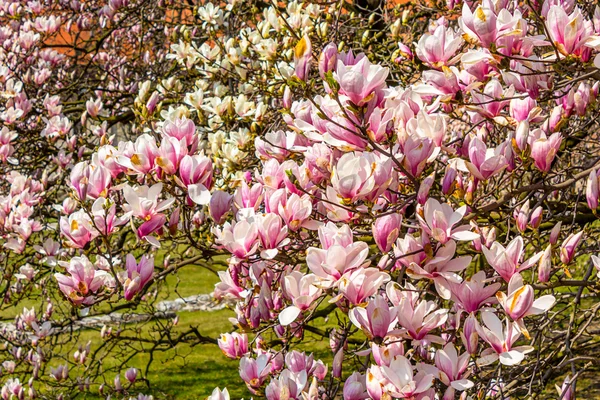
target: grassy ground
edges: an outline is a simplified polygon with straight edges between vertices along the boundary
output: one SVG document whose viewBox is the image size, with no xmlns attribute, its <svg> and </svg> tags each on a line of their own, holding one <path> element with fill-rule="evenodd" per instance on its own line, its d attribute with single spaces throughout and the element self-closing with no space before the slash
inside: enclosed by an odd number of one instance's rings
<svg viewBox="0 0 600 400">
<path fill-rule="evenodd" d="M 222 388 L 227 386 L 232 398 L 251 398 L 250 394 L 243 385 L 238 372 L 238 361 L 227 359 L 216 345 L 205 344 L 193 347 L 187 346 L 180 346 L 176 349 L 158 355 L 147 377 L 152 384 L 151 391 L 161 397 L 166 396 L 175 399 L 201 399 L 209 395 L 216 386 Z M 170 299 L 211 292 L 219 277 L 204 268 L 189 265 L 178 272 L 177 276 L 168 277 L 168 288 L 178 288 L 169 292 L 165 297 Z M 178 328 L 182 330 L 190 326 L 198 326 L 201 333 L 206 336 L 216 338 L 222 333 L 232 331 L 232 324 L 227 319 L 236 315 L 232 310 L 225 309 L 217 311 L 180 312 Z M 132 363 L 140 368 L 145 368 L 148 360 L 148 355 L 138 355 Z"/>
</svg>

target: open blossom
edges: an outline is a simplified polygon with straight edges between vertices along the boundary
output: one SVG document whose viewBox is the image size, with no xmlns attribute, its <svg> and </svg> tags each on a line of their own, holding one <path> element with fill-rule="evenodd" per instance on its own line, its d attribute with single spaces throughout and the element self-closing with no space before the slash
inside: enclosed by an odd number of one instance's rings
<svg viewBox="0 0 600 400">
<path fill-rule="evenodd" d="M 458 210 L 454 211 L 451 206 L 445 203 L 441 203 L 430 197 L 426 203 L 423 210 L 423 216 L 418 215 L 419 220 L 423 229 L 434 238 L 443 244 L 447 243 L 450 239 L 461 240 L 474 240 L 479 238 L 479 234 L 469 231 L 469 225 L 465 225 L 455 228 L 454 226 L 461 221 L 466 211 L 466 206 L 462 206 Z"/>
<path fill-rule="evenodd" d="M 524 285 L 522 276 L 518 272 L 511 277 L 508 285 L 508 293 L 498 292 L 496 295 L 500 304 L 506 313 L 514 322 L 515 320 L 523 333 L 528 337 L 528 333 L 522 320 L 525 316 L 541 314 L 550 309 L 555 304 L 555 298 L 551 295 L 546 295 L 534 300 L 534 293 L 533 288 L 529 285 Z"/>
<path fill-rule="evenodd" d="M 443 348 L 435 351 L 435 367 L 424 363 L 420 364 L 421 368 L 426 371 L 430 371 L 431 375 L 439 375 L 439 379 L 448 387 L 445 392 L 443 399 L 455 399 L 454 392 L 467 390 L 474 386 L 473 382 L 467 379 L 470 374 L 468 367 L 470 359 L 470 354 L 466 352 L 460 355 L 457 351 L 456 347 L 451 343 L 447 343 Z"/>
<path fill-rule="evenodd" d="M 86 256 L 80 257 L 74 257 L 67 263 L 61 262 L 69 276 L 58 272 L 54 275 L 59 285 L 60 289 L 69 300 L 76 304 L 90 304 L 94 302 L 94 295 L 105 285 L 112 286 L 110 275 L 105 271 L 97 270 Z"/>
<path fill-rule="evenodd" d="M 256 359 L 246 356 L 241 359 L 239 369 L 241 377 L 247 385 L 249 390 L 254 393 L 258 390 L 269 375 L 272 369 L 271 358 L 268 354 L 261 354 Z"/>
<path fill-rule="evenodd" d="M 312 274 L 306 275 L 298 271 L 294 271 L 284 278 L 284 288 L 285 292 L 291 300 L 293 305 L 288 307 L 279 314 L 279 320 L 282 325 L 288 325 L 295 321 L 302 311 L 306 310 L 312 306 L 314 301 L 321 295 L 322 291 L 317 285 L 318 279 L 316 275 Z"/>
<path fill-rule="evenodd" d="M 363 331 L 369 339 L 378 342 L 384 339 L 397 323 L 396 311 L 394 307 L 390 307 L 387 301 L 381 296 L 376 296 L 374 299 L 370 300 L 366 307 L 357 307 L 351 310 L 349 314 L 350 319 L 355 326 Z"/>
<path fill-rule="evenodd" d="M 524 245 L 522 237 L 519 236 L 512 240 L 506 248 L 497 242 L 494 242 L 489 249 L 484 246 L 482 250 L 488 262 L 505 281 L 509 282 L 512 276 L 516 273 L 529 268 L 537 262 L 543 254 L 538 252 L 525 262 L 521 263 L 521 259 L 524 253 Z"/>
<path fill-rule="evenodd" d="M 122 206 L 131 215 L 142 219 L 148 221 L 155 217 L 156 215 L 170 207 L 176 199 L 170 198 L 159 201 L 159 197 L 162 192 L 163 185 L 162 183 L 158 183 L 150 187 L 146 186 L 141 186 L 135 189 L 127 185 L 123 187 L 123 194 L 127 203 Z"/>
<path fill-rule="evenodd" d="M 521 332 L 517 324 L 506 319 L 504 326 L 498 317 L 492 312 L 487 311 L 481 313 L 483 325 L 477 324 L 477 331 L 481 338 L 491 346 L 483 351 L 480 358 L 477 360 L 477 364 L 481 366 L 490 364 L 500 360 L 500 363 L 508 366 L 520 364 L 527 353 L 533 351 L 533 347 L 529 346 L 519 346 L 513 347 L 513 345 L 520 336 Z"/>
<path fill-rule="evenodd" d="M 593 27 L 586 20 L 577 6 L 570 15 L 565 11 L 563 7 L 556 5 L 552 5 L 547 15 L 549 35 L 553 43 L 561 54 L 565 56 L 572 55 L 584 56 L 589 59 L 590 50 L 584 46 L 586 42 L 593 33 Z"/>
<path fill-rule="evenodd" d="M 453 58 L 463 41 L 461 37 L 450 28 L 439 25 L 432 34 L 426 33 L 420 38 L 416 46 L 416 54 L 421 60 L 434 68 L 440 68 L 443 66 L 448 66 L 453 64 Z"/>
<path fill-rule="evenodd" d="M 340 294 L 344 296 L 351 304 L 356 305 L 363 303 L 366 299 L 376 293 L 380 287 L 391 279 L 388 274 L 375 268 L 364 268 L 346 272 L 340 279 L 337 284 Z"/>
<path fill-rule="evenodd" d="M 486 303 L 491 303 L 495 302 L 494 295 L 502 285 L 499 283 L 495 283 L 485 286 L 486 275 L 484 271 L 479 271 L 469 278 L 467 278 L 460 283 L 451 285 L 452 296 L 458 306 L 469 314 L 477 311 Z"/>
<path fill-rule="evenodd" d="M 340 86 L 340 93 L 348 97 L 350 101 L 356 105 L 361 106 L 368 102 L 375 96 L 377 92 L 385 88 L 385 81 L 389 73 L 389 69 L 376 64 L 372 64 L 367 57 L 363 57 L 355 64 L 345 64 L 342 60 L 338 58 L 337 66 L 333 76 Z"/>
<path fill-rule="evenodd" d="M 459 20 L 459 25 L 470 42 L 477 42 L 483 47 L 488 48 L 496 40 L 497 34 L 497 17 L 492 7 L 491 1 L 487 1 L 477 7 L 474 12 L 472 12 L 468 3 L 463 3 L 462 16 Z"/>
<path fill-rule="evenodd" d="M 69 247 L 78 248 L 84 248 L 91 240 L 97 236 L 98 232 L 93 227 L 92 222 L 87 214 L 82 210 L 70 214 L 68 217 L 63 216 L 60 220 L 60 230 L 62 235 L 67 239 L 66 243 Z"/>
<path fill-rule="evenodd" d="M 422 267 L 415 263 L 409 264 L 406 270 L 407 275 L 415 279 L 430 279 L 434 282 L 437 293 L 444 299 L 450 299 L 451 295 L 451 285 L 459 283 L 463 280 L 457 273 L 467 268 L 471 261 L 471 257 L 467 256 L 459 257 L 454 258 L 456 249 L 456 241 L 450 240 L 436 251 L 435 257 L 425 263 Z"/>
<path fill-rule="evenodd" d="M 508 166 L 507 162 L 503 154 L 500 153 L 501 148 L 499 147 L 495 149 L 488 148 L 479 138 L 473 137 L 469 143 L 469 157 L 471 161 L 466 163 L 469 170 L 475 177 L 484 181 L 489 179 L 494 175 L 500 172 Z"/>
<path fill-rule="evenodd" d="M 311 247 L 307 251 L 306 261 L 309 269 L 319 277 L 327 281 L 336 281 L 340 279 L 343 274 L 368 264 L 366 260 L 369 251 L 367 243 L 362 242 L 356 242 L 343 246 L 335 243 L 326 249 L 320 249 Z"/>
<path fill-rule="evenodd" d="M 434 375 L 421 370 L 414 375 L 413 367 L 410 362 L 406 357 L 400 355 L 394 358 L 389 366 L 378 366 L 372 365 L 367 371 L 367 380 L 366 384 L 368 393 L 373 400 L 379 400 L 389 398 L 404 398 L 411 399 L 415 396 L 428 390 L 433 385 Z"/>
</svg>

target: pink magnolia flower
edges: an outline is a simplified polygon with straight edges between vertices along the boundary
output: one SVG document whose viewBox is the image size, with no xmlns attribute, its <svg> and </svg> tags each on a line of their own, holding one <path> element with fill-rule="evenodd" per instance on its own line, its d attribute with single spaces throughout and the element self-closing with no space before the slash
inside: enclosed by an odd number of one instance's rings
<svg viewBox="0 0 600 400">
<path fill-rule="evenodd" d="M 233 333 L 228 333 L 222 334 L 218 340 L 218 346 L 227 357 L 232 359 L 236 359 L 240 358 L 248 353 L 248 338 L 245 333 L 241 334 L 235 332 Z"/>
<path fill-rule="evenodd" d="M 353 203 L 368 196 L 375 190 L 379 193 L 383 192 L 389 185 L 391 181 L 391 171 L 392 159 L 382 159 L 375 157 L 370 153 L 355 153 L 347 153 L 339 159 L 332 174 L 331 183 L 338 195 L 347 204 Z"/>
<path fill-rule="evenodd" d="M 509 282 L 511 277 L 516 273 L 529 268 L 537 262 L 542 255 L 542 252 L 534 254 L 528 261 L 520 264 L 520 261 L 524 251 L 523 247 L 524 245 L 522 237 L 519 236 L 512 240 L 506 248 L 497 242 L 494 242 L 490 248 L 485 247 L 481 248 L 487 261 L 506 282 Z"/>
<path fill-rule="evenodd" d="M 391 250 L 393 244 L 398 237 L 402 219 L 402 214 L 392 213 L 376 219 L 372 227 L 373 237 L 377 245 L 382 252 L 387 252 Z"/>
<path fill-rule="evenodd" d="M 286 369 L 281 372 L 279 376 L 271 381 L 265 390 L 265 396 L 267 400 L 275 400 L 298 399 L 303 398 L 304 392 L 308 382 L 308 376 L 306 372 L 295 373 Z"/>
<path fill-rule="evenodd" d="M 541 172 L 548 172 L 555 157 L 560 147 L 562 140 L 562 135 L 558 132 L 552 134 L 549 138 L 540 130 L 535 130 L 538 132 L 532 136 L 531 151 L 531 156 L 534 160 L 534 164 Z"/>
<path fill-rule="evenodd" d="M 554 296 L 550 295 L 546 295 L 534 300 L 534 295 L 533 288 L 529 285 L 524 285 L 522 276 L 517 272 L 512 277 L 508 285 L 508 293 L 498 292 L 496 295 L 500 304 L 503 308 L 505 312 L 512 320 L 516 322 L 522 333 L 527 337 L 530 337 L 522 319 L 527 316 L 541 314 L 552 308 L 555 302 Z"/>
<path fill-rule="evenodd" d="M 366 385 L 366 376 L 359 373 L 360 372 L 355 372 L 348 377 L 344 383 L 343 390 L 343 398 L 346 400 L 366 400 L 369 396 Z"/>
<path fill-rule="evenodd" d="M 471 162 L 466 163 L 467 167 L 473 176 L 483 181 L 485 181 L 505 169 L 508 165 L 506 159 L 503 154 L 500 153 L 500 147 L 493 149 L 488 149 L 486 145 L 477 137 L 473 137 L 469 143 L 469 157 Z"/>
<path fill-rule="evenodd" d="M 452 284 L 458 284 L 463 280 L 457 273 L 467 268 L 471 261 L 471 256 L 466 256 L 454 258 L 456 247 L 456 241 L 450 240 L 436 251 L 435 256 L 422 267 L 415 263 L 410 263 L 406 270 L 407 275 L 414 279 L 430 279 L 434 282 L 437 293 L 444 299 L 450 299 Z"/>
<path fill-rule="evenodd" d="M 417 135 L 412 135 L 408 137 L 403 146 L 403 151 L 404 155 L 402 162 L 405 169 L 414 177 L 419 177 L 425 168 L 427 163 L 434 152 L 436 146 L 430 138 L 423 138 Z"/>
<path fill-rule="evenodd" d="M 416 46 L 416 53 L 418 58 L 428 65 L 434 68 L 440 68 L 444 66 L 448 66 L 453 64 L 457 61 L 453 57 L 463 42 L 461 35 L 455 33 L 453 29 L 439 25 L 432 34 L 426 33 L 420 38 Z"/>
<path fill-rule="evenodd" d="M 348 225 L 344 224 L 338 227 L 337 225 L 331 222 L 328 222 L 318 228 L 318 234 L 321 245 L 324 250 L 326 250 L 335 245 L 341 246 L 345 248 L 353 244 L 353 233 Z M 356 246 L 362 246 L 361 244 Z"/>
<path fill-rule="evenodd" d="M 298 78 L 303 81 L 306 81 L 310 67 L 310 63 L 312 56 L 312 48 L 310 39 L 308 35 L 304 35 L 295 47 L 294 52 L 295 73 Z"/>
<path fill-rule="evenodd" d="M 396 242 L 394 249 L 394 257 L 397 259 L 395 267 L 399 269 L 402 266 L 408 267 L 414 264 L 419 265 L 427 259 L 427 255 L 425 252 L 424 247 L 430 243 L 426 235 L 422 235 L 417 238 L 410 234 L 408 234 L 403 238 L 399 238 Z"/>
<path fill-rule="evenodd" d="M 515 219 L 516 226 L 521 233 L 525 232 L 529 219 L 530 207 L 530 203 L 528 199 L 527 201 L 520 206 L 515 208 L 513 215 Z"/>
<path fill-rule="evenodd" d="M 479 43 L 482 47 L 487 48 L 496 40 L 497 34 L 497 26 L 496 28 L 497 17 L 492 7 L 491 2 L 485 2 L 481 5 L 478 5 L 474 12 L 471 11 L 469 4 L 465 2 L 463 5 L 462 16 L 458 22 L 468 41 Z"/>
<path fill-rule="evenodd" d="M 179 165 L 183 157 L 187 155 L 188 152 L 187 143 L 185 139 L 180 140 L 174 137 L 163 136 L 160 147 L 159 146 L 155 161 L 156 165 L 160 167 L 160 170 L 169 175 L 173 175 L 178 171 Z"/>
<path fill-rule="evenodd" d="M 131 215 L 142 219 L 148 221 L 157 214 L 169 208 L 175 200 L 174 198 L 169 198 L 165 200 L 159 201 L 159 197 L 162 192 L 163 185 L 162 183 L 158 183 L 150 187 L 146 186 L 141 186 L 135 189 L 128 185 L 123 187 L 123 195 L 127 203 L 123 205 L 124 210 Z"/>
<path fill-rule="evenodd" d="M 484 271 L 479 271 L 469 278 L 458 284 L 452 284 L 451 287 L 453 299 L 458 307 L 459 307 L 468 313 L 473 313 L 477 311 L 485 304 L 495 301 L 494 294 L 500 289 L 501 285 L 500 283 L 494 283 L 487 286 L 485 285 L 486 275 Z"/>
<path fill-rule="evenodd" d="M 361 106 L 367 103 L 374 97 L 376 93 L 386 87 L 385 81 L 389 73 L 389 69 L 376 64 L 371 64 L 367 57 L 362 57 L 355 65 L 344 64 L 344 61 L 338 58 L 336 70 L 333 74 L 334 78 L 340 85 L 340 93 L 348 97 L 351 102 L 358 106 Z"/>
<path fill-rule="evenodd" d="M 66 246 L 76 248 L 84 248 L 91 240 L 97 236 L 98 232 L 93 228 L 92 223 L 88 215 L 82 210 L 70 214 L 68 217 L 63 216 L 60 220 L 60 228 L 61 234 L 67 238 Z"/>
<path fill-rule="evenodd" d="M 319 277 L 326 281 L 337 281 L 346 273 L 367 265 L 369 261 L 366 261 L 369 251 L 367 243 L 363 242 L 349 243 L 346 247 L 336 244 L 331 245 L 328 249 L 320 249 L 311 247 L 307 251 L 306 261 L 309 269 Z"/>
<path fill-rule="evenodd" d="M 179 167 L 179 176 L 184 186 L 186 186 L 191 200 L 198 204 L 204 205 L 209 203 L 210 199 L 210 192 L 209 190 L 212 185 L 213 174 L 212 163 L 209 158 L 201 154 L 202 155 L 185 155 L 181 160 Z"/>
<path fill-rule="evenodd" d="M 126 258 L 126 276 L 123 280 L 123 286 L 125 290 L 124 296 L 126 300 L 130 300 L 145 287 L 152 278 L 154 267 L 154 258 L 146 255 L 142 256 L 139 263 L 137 263 L 135 258 L 132 254 L 128 254 Z"/>
<path fill-rule="evenodd" d="M 388 367 L 395 356 L 401 355 L 405 355 L 404 345 L 402 341 L 396 341 L 390 341 L 392 343 L 379 345 L 374 342 L 371 343 L 371 353 L 376 364 L 380 366 L 384 365 Z M 395 332 L 391 332 L 390 337 L 393 333 Z"/>
<path fill-rule="evenodd" d="M 380 400 L 388 398 L 401 398 L 412 399 L 417 395 L 426 391 L 432 386 L 435 376 L 420 370 L 415 376 L 412 366 L 406 357 L 402 356 L 397 356 L 392 361 L 389 366 L 378 366 L 372 365 L 367 371 L 366 385 L 368 393 L 373 400 Z"/>
<path fill-rule="evenodd" d="M 335 300 L 341 296 L 345 297 L 351 304 L 358 305 L 364 302 L 369 297 L 376 293 L 380 287 L 391 279 L 388 274 L 375 268 L 360 268 L 346 272 L 337 283 L 340 294 L 331 301 Z"/>
<path fill-rule="evenodd" d="M 417 200 L 420 205 L 424 205 L 425 204 L 427 199 L 428 199 L 429 193 L 435 181 L 435 173 L 432 173 L 423 180 L 420 185 L 417 194 Z"/>
<path fill-rule="evenodd" d="M 158 155 L 158 148 L 156 144 L 156 140 L 151 136 L 147 134 L 143 134 L 137 138 L 135 144 L 131 147 L 133 148 L 123 151 L 123 155 L 117 156 L 117 163 L 128 169 L 130 174 L 146 174 L 153 170 L 155 166 L 155 160 Z"/>
<path fill-rule="evenodd" d="M 213 220 L 217 224 L 221 224 L 224 220 L 225 216 L 231 209 L 232 204 L 233 196 L 221 190 L 217 190 L 212 193 L 208 208 L 209 214 Z"/>
<path fill-rule="evenodd" d="M 278 204 L 277 210 L 276 210 L 291 231 L 296 231 L 303 227 L 309 229 L 316 229 L 315 221 L 310 220 L 310 217 L 313 210 L 312 202 L 310 195 L 306 194 L 301 196 L 293 192 L 286 200 Z"/>
<path fill-rule="evenodd" d="M 126 370 L 125 375 L 126 379 L 131 383 L 134 383 L 137 379 L 138 374 L 138 370 L 137 369 L 132 367 Z"/>
<path fill-rule="evenodd" d="M 413 286 L 408 284 L 406 289 L 413 292 L 400 292 L 400 297 L 396 306 L 399 325 L 403 328 L 408 336 L 414 340 L 419 341 L 425 339 L 436 342 L 440 340 L 436 337 L 428 333 L 437 328 L 445 323 L 448 317 L 448 309 L 437 309 L 435 302 L 424 300 L 418 301 L 418 294 Z M 391 297 L 388 289 L 388 296 L 394 305 L 396 303 L 393 296 Z"/>
<path fill-rule="evenodd" d="M 225 223 L 222 229 L 215 227 L 213 228 L 216 238 L 215 240 L 217 244 L 221 245 L 236 257 L 239 259 L 244 259 L 255 253 L 259 245 L 258 238 L 258 228 L 256 223 L 251 220 L 243 220 L 232 224 L 228 222 Z"/>
<path fill-rule="evenodd" d="M 455 399 L 454 391 L 462 391 L 467 390 L 473 387 L 474 383 L 467 379 L 471 372 L 467 370 L 471 355 L 467 352 L 459 355 L 455 346 L 451 343 L 447 343 L 443 348 L 435 352 L 435 368 L 428 364 L 421 364 L 421 368 L 426 371 L 429 370 L 432 375 L 437 374 L 441 382 L 448 387 L 444 394 L 443 400 L 448 400 Z"/>
<path fill-rule="evenodd" d="M 93 294 L 95 294 L 104 286 L 110 283 L 110 275 L 105 271 L 95 269 L 93 265 L 85 255 L 80 257 L 73 257 L 68 263 L 64 262 L 59 262 L 65 268 L 69 275 L 65 275 L 61 273 L 53 274 L 58 282 L 59 287 L 65 296 L 75 304 L 92 304 L 94 300 Z"/>
<path fill-rule="evenodd" d="M 542 221 L 543 217 L 543 207 L 541 206 L 537 206 L 532 212 L 529 220 L 529 224 L 531 228 L 535 230 L 538 229 Z"/>
<path fill-rule="evenodd" d="M 287 353 L 285 357 L 285 365 L 288 370 L 294 373 L 301 373 L 302 371 L 306 372 L 308 376 L 314 375 L 318 380 L 322 380 L 326 376 L 327 370 L 327 366 L 320 360 L 314 360 L 313 354 L 306 355 L 304 352 L 294 350 Z"/>
<path fill-rule="evenodd" d="M 337 63 L 337 55 L 338 57 L 337 47 L 335 43 L 329 43 L 323 49 L 322 53 L 320 54 L 318 63 L 319 73 L 322 79 L 325 79 L 325 74 L 328 72 L 334 71 Z"/>
<path fill-rule="evenodd" d="M 235 212 L 240 209 L 247 208 L 252 208 L 258 211 L 258 208 L 261 204 L 264 194 L 264 189 L 263 185 L 259 183 L 255 183 L 252 187 L 249 187 L 247 183 L 243 180 L 242 184 L 235 192 L 233 200 L 233 203 L 235 207 Z"/>
<path fill-rule="evenodd" d="M 520 330 L 515 322 L 510 322 L 507 318 L 505 321 L 505 328 L 497 316 L 492 312 L 482 312 L 481 314 L 484 325 L 477 324 L 477 331 L 481 338 L 491 346 L 491 348 L 486 349 L 481 353 L 481 357 L 477 361 L 477 365 L 482 366 L 491 364 L 498 360 L 504 365 L 510 366 L 520 364 L 527 353 L 533 351 L 533 347 L 529 346 L 522 346 L 512 347 L 521 334 Z"/>
<path fill-rule="evenodd" d="M 463 326 L 462 332 L 460 334 L 462 342 L 467 352 L 473 355 L 478 353 L 479 337 L 477 331 L 478 322 L 474 314 L 470 314 L 465 320 Z"/>
<path fill-rule="evenodd" d="M 567 375 L 564 380 L 561 386 L 555 385 L 559 397 L 558 398 L 562 400 L 575 400 L 575 394 L 573 388 L 573 386 L 575 382 L 572 382 L 571 379 L 570 375 Z"/>
<path fill-rule="evenodd" d="M 584 46 L 589 37 L 594 33 L 593 26 L 582 14 L 577 6 L 570 15 L 561 6 L 553 5 L 548 12 L 547 19 L 547 25 L 550 38 L 560 53 L 565 56 L 572 55 L 583 57 L 585 62 L 591 55 L 590 49 Z"/>
<path fill-rule="evenodd" d="M 271 362 L 271 355 L 264 353 L 259 355 L 256 359 L 246 356 L 241 359 L 239 368 L 240 376 L 244 381 L 249 389 L 253 394 L 257 394 L 257 391 L 262 385 L 271 372 L 272 367 Z"/>
<path fill-rule="evenodd" d="M 464 225 L 454 228 L 455 225 L 461 221 L 467 209 L 465 205 L 454 211 L 451 206 L 445 203 L 440 204 L 436 199 L 429 198 L 426 203 L 423 210 L 423 217 L 418 213 L 418 219 L 423 230 L 432 237 L 443 244 L 447 243 L 451 238 L 457 240 L 474 240 L 479 238 L 479 234 L 469 231 L 470 225 Z"/>
<path fill-rule="evenodd" d="M 282 219 L 277 214 L 270 213 L 257 216 L 256 222 L 259 238 L 263 249 L 260 256 L 264 259 L 271 259 L 277 255 L 279 251 L 278 249 L 288 244 L 291 240 L 287 238 L 288 232 L 287 226 L 283 226 Z"/>
<path fill-rule="evenodd" d="M 162 127 L 163 136 L 175 138 L 182 142 L 185 138 L 185 143 L 187 146 L 191 146 L 190 153 L 192 153 L 197 149 L 198 136 L 196 133 L 196 128 L 194 122 L 186 117 L 170 119 L 166 119 Z"/>
<path fill-rule="evenodd" d="M 284 277 L 284 290 L 287 296 L 289 297 L 293 304 L 282 311 L 279 315 L 279 321 L 281 325 L 286 326 L 292 323 L 297 319 L 301 312 L 310 308 L 314 302 L 322 293 L 322 289 L 316 286 L 318 283 L 318 277 L 313 274 L 305 274 L 299 271 L 295 271 Z"/>
<path fill-rule="evenodd" d="M 349 318 L 355 326 L 363 331 L 369 340 L 379 343 L 387 336 L 388 332 L 392 331 L 397 322 L 397 313 L 394 307 L 390 307 L 386 299 L 379 295 L 370 300 L 366 307 L 354 307 L 349 313 Z"/>
<path fill-rule="evenodd" d="M 116 217 L 116 205 L 108 200 L 104 198 L 99 198 L 93 203 L 92 207 L 93 223 L 95 228 L 103 235 L 108 235 L 116 231 L 119 226 L 126 224 L 128 219 L 125 217 Z"/>
<path fill-rule="evenodd" d="M 575 254 L 576 249 L 583 235 L 583 230 L 575 234 L 571 234 L 566 238 L 561 246 L 560 251 L 560 258 L 563 264 L 567 265 L 572 261 Z"/>
</svg>

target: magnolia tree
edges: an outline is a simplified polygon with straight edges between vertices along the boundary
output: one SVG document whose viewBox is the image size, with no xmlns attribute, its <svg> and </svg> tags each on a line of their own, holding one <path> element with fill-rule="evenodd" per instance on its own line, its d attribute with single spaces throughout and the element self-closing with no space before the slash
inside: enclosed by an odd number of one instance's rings
<svg viewBox="0 0 600 400">
<path fill-rule="evenodd" d="M 380 1 L 277 3 L 232 0 L 220 2 L 70 1 L 0 1 L 0 84 L 2 91 L 0 145 L 0 257 L 2 305 L 2 399 L 69 398 L 92 392 L 110 398 L 148 398 L 148 374 L 155 354 L 186 345 L 212 343 L 239 366 L 239 381 L 226 384 L 247 387 L 247 395 L 270 399 L 500 399 L 534 397 L 570 399 L 591 387 L 598 373 L 600 292 L 595 272 L 600 271 L 600 226 L 595 222 L 600 193 L 600 130 L 596 100 L 600 86 L 600 8 L 588 0 L 421 2 L 399 4 Z M 202 333 L 202 321 L 184 327 L 157 306 L 162 292 L 178 292 L 169 275 L 183 281 L 188 264 L 217 269 L 220 280 L 212 295 L 235 309 L 231 331 L 216 339 Z M 316 360 L 310 350 L 316 339 L 330 346 L 328 361 Z M 144 371 L 129 367 L 138 352 L 151 355 Z M 215 388 L 211 399 L 229 399 L 227 388 Z M 124 318 L 110 322 L 117 312 Z"/>
</svg>

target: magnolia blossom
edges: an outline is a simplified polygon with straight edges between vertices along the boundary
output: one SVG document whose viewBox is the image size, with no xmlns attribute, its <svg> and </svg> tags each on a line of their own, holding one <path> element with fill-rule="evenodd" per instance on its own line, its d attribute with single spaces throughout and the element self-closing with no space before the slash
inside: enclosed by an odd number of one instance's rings
<svg viewBox="0 0 600 400">
<path fill-rule="evenodd" d="M 381 400 L 389 397 L 398 398 L 414 398 L 414 396 L 427 391 L 433 384 L 434 375 L 423 371 L 414 374 L 413 367 L 408 359 L 403 356 L 397 356 L 392 361 L 389 366 L 371 366 L 367 371 L 367 380 L 366 384 L 368 393 L 373 400 Z"/>
<path fill-rule="evenodd" d="M 499 292 L 495 295 L 506 313 L 514 322 L 515 320 L 523 333 L 527 338 L 529 335 L 522 319 L 527 316 L 542 314 L 551 308 L 555 302 L 554 296 L 550 295 L 542 296 L 534 300 L 534 294 L 533 287 L 529 285 L 524 285 L 522 275 L 516 272 L 511 278 L 508 284 L 508 293 Z"/>
<path fill-rule="evenodd" d="M 68 263 L 59 262 L 66 270 L 69 275 L 58 273 L 54 274 L 60 289 L 67 298 L 76 304 L 92 304 L 95 300 L 94 295 L 104 286 L 112 286 L 110 275 L 105 271 L 97 270 L 85 255 L 80 257 L 73 257 Z"/>
<path fill-rule="evenodd" d="M 306 310 L 312 306 L 314 301 L 321 295 L 322 291 L 316 284 L 318 280 L 317 276 L 313 274 L 305 275 L 298 271 L 294 271 L 284 278 L 284 287 L 287 294 L 290 298 L 293 304 L 282 311 L 279 315 L 279 321 L 283 326 L 288 325 L 295 321 L 302 311 Z"/>
<path fill-rule="evenodd" d="M 521 263 L 521 259 L 524 251 L 523 247 L 524 245 L 522 237 L 519 236 L 512 240 L 506 248 L 497 242 L 494 242 L 489 249 L 483 246 L 482 250 L 488 262 L 505 281 L 509 282 L 511 278 L 515 273 L 528 269 L 539 260 L 543 253 L 537 253 L 524 263 Z"/>
<path fill-rule="evenodd" d="M 139 263 L 136 262 L 135 258 L 132 254 L 128 254 L 126 260 L 126 276 L 123 281 L 123 286 L 125 290 L 124 296 L 126 300 L 130 300 L 147 285 L 152 278 L 152 276 L 154 269 L 154 258 L 146 255 L 142 256 Z"/>
<path fill-rule="evenodd" d="M 527 353 L 533 351 L 533 347 L 529 346 L 520 346 L 512 347 L 521 334 L 519 327 L 515 322 L 510 322 L 507 318 L 505 321 L 505 328 L 497 316 L 491 312 L 482 312 L 481 314 L 484 325 L 477 324 L 476 328 L 478 333 L 483 340 L 488 343 L 491 347 L 486 349 L 481 353 L 481 357 L 477 360 L 477 364 L 481 366 L 487 365 L 493 363 L 498 360 L 503 364 L 508 366 L 520 364 Z"/>
<path fill-rule="evenodd" d="M 466 206 L 462 206 L 455 212 L 449 204 L 441 203 L 430 197 L 425 204 L 423 211 L 423 216 L 418 215 L 421 226 L 427 233 L 437 240 L 444 244 L 451 239 L 460 240 L 474 240 L 479 238 L 479 234 L 469 231 L 469 225 L 463 225 L 456 228 L 454 226 L 461 221 L 466 211 Z"/>
</svg>

